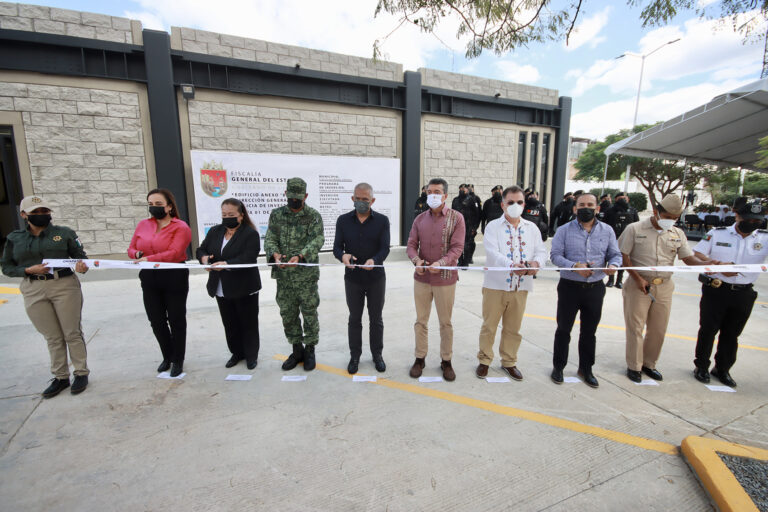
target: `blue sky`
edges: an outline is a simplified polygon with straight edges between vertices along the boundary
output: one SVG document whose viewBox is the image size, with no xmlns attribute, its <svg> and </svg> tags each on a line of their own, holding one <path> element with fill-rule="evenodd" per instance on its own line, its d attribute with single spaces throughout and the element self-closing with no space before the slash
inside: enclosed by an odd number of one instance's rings
<svg viewBox="0 0 768 512">
<path fill-rule="evenodd" d="M 629 8 L 624 1 L 586 0 L 569 47 L 562 42 L 539 44 L 502 56 L 487 53 L 471 61 L 464 59 L 464 42 L 455 38 L 455 21 L 449 20 L 438 28 L 436 36 L 422 33 L 407 24 L 388 37 L 383 46 L 386 58 L 403 64 L 406 71 L 426 67 L 558 89 L 560 95 L 573 97 L 572 135 L 599 138 L 632 124 L 641 61 L 639 57 L 614 58 L 625 52 L 647 53 L 669 41 L 680 38 L 678 42 L 666 46 L 646 59 L 638 123 L 666 120 L 739 86 L 759 79 L 763 46 L 761 39 L 743 46 L 741 36 L 734 34 L 727 23 L 718 30 L 718 20 L 700 20 L 691 12 L 681 15 L 666 27 L 642 29 L 639 19 L 640 8 Z M 398 20 L 387 15 L 372 18 L 377 0 L 126 0 L 101 1 L 87 0 L 45 0 L 31 3 L 128 17 L 141 20 L 145 28 L 170 30 L 170 26 L 190 27 L 349 54 L 370 57 L 374 40 L 386 36 L 397 24 Z M 713 4 L 713 0 L 699 0 L 700 5 Z M 708 6 L 717 15 L 717 5 Z"/>
</svg>

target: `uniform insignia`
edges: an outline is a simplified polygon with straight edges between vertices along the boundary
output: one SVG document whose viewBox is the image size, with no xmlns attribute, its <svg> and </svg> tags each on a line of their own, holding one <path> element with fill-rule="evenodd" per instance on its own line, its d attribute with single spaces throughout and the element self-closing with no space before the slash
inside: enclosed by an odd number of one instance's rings
<svg viewBox="0 0 768 512">
<path fill-rule="evenodd" d="M 716 227 L 713 229 L 720 230 L 724 230 L 728 228 L 725 226 L 718 226 L 720 227 Z"/>
<path fill-rule="evenodd" d="M 751 212 L 754 214 L 760 214 L 762 211 L 762 206 L 758 203 L 754 203 L 751 207 Z"/>
<path fill-rule="evenodd" d="M 756 243 L 755 243 L 753 247 L 755 251 L 756 250 L 761 250 L 763 248 L 763 244 L 762 244 L 758 242 Z"/>
<path fill-rule="evenodd" d="M 733 246 L 729 243 L 723 242 L 717 242 L 716 245 L 719 246 L 726 247 L 730 247 Z"/>
<path fill-rule="evenodd" d="M 62 237 L 58 235 L 55 236 L 51 238 L 54 242 L 58 242 L 62 240 Z"/>
<path fill-rule="evenodd" d="M 92 263 L 94 267 L 98 268 L 100 264 L 99 260 L 97 260 L 93 262 Z"/>
<path fill-rule="evenodd" d="M 76 238 L 75 241 L 76 242 L 78 246 L 82 247 L 82 244 L 80 240 L 78 239 L 80 238 Z"/>
<path fill-rule="evenodd" d="M 712 235 L 709 235 L 709 234 L 704 237 L 705 242 L 706 241 L 710 241 L 712 237 Z"/>
</svg>

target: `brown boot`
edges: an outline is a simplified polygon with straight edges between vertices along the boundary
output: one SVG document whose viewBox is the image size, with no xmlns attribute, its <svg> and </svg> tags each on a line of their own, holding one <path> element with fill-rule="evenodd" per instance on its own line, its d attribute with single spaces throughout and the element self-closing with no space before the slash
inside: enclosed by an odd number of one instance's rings
<svg viewBox="0 0 768 512">
<path fill-rule="evenodd" d="M 451 365 L 451 361 L 441 361 L 441 368 L 443 371 L 443 378 L 447 381 L 454 381 L 456 377 L 455 373 Z"/>
<path fill-rule="evenodd" d="M 422 375 L 422 371 L 425 366 L 425 358 L 416 358 L 414 363 L 409 373 L 412 378 L 418 378 Z"/>
</svg>

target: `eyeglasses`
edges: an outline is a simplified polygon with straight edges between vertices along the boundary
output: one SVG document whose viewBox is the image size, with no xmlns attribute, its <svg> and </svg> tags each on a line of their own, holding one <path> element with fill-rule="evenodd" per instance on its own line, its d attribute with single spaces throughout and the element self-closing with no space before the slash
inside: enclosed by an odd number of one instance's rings
<svg viewBox="0 0 768 512">
<path fill-rule="evenodd" d="M 520 201 L 509 201 L 505 203 L 505 204 L 509 206 L 510 205 L 516 204 L 520 205 L 524 205 L 526 203 L 522 200 L 518 200 Z"/>
</svg>

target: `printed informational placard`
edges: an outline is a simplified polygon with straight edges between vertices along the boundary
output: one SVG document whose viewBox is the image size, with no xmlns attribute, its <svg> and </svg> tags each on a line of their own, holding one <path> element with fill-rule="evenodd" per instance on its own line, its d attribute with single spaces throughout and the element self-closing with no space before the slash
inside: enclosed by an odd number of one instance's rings
<svg viewBox="0 0 768 512">
<path fill-rule="evenodd" d="M 372 209 L 389 217 L 392 243 L 397 244 L 400 239 L 400 160 L 395 158 L 349 157 L 208 151 L 194 150 L 191 155 L 197 218 L 197 229 L 201 242 L 210 227 L 221 223 L 221 201 L 233 197 L 243 201 L 263 240 L 266 234 L 270 211 L 286 204 L 285 190 L 287 180 L 298 176 L 307 182 L 307 204 L 319 211 L 323 219 L 325 239 L 323 250 L 332 249 L 336 222 L 339 215 L 353 210 L 352 196 L 354 186 L 363 181 L 373 186 L 376 201 Z"/>
</svg>

